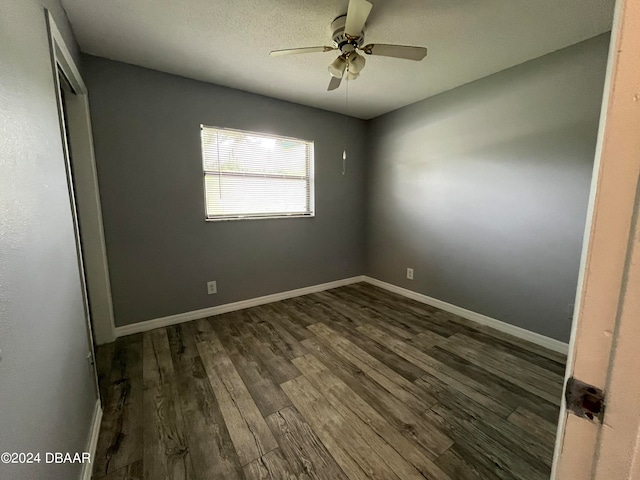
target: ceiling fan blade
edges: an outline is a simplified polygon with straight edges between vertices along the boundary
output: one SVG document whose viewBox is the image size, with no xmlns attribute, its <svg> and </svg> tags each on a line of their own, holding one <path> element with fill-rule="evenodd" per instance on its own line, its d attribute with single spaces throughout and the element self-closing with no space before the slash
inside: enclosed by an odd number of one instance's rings
<svg viewBox="0 0 640 480">
<path fill-rule="evenodd" d="M 270 56 L 278 56 L 296 54 L 312 53 L 321 52 L 328 52 L 336 49 L 334 47 L 324 46 L 318 46 L 316 47 L 309 47 L 290 49 L 279 50 L 275 50 L 270 52 Z"/>
<path fill-rule="evenodd" d="M 422 60 L 427 54 L 427 49 L 423 47 L 409 46 L 385 44 L 368 44 L 360 49 L 367 54 L 372 55 L 385 56 L 417 61 Z"/>
<path fill-rule="evenodd" d="M 327 90 L 330 91 L 337 89 L 340 86 L 341 82 L 341 78 L 331 76 L 331 79 L 328 87 Z"/>
<path fill-rule="evenodd" d="M 360 36 L 373 5 L 373 4 L 366 0 L 350 0 L 348 7 L 344 33 L 353 37 L 358 37 Z"/>
</svg>

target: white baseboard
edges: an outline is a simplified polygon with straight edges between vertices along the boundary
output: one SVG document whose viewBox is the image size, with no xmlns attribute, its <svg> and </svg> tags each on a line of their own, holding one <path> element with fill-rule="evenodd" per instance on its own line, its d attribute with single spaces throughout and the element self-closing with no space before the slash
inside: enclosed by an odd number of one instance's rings
<svg viewBox="0 0 640 480">
<path fill-rule="evenodd" d="M 364 281 L 364 276 L 357 276 L 349 278 L 302 288 L 230 303 L 198 310 L 183 313 L 136 323 L 133 324 L 115 328 L 115 336 L 119 337 L 147 331 L 158 328 L 199 319 L 270 303 L 339 287 Z"/>
<path fill-rule="evenodd" d="M 95 458 L 97 445 L 101 423 L 103 412 L 99 398 L 95 405 L 90 432 L 85 452 L 90 453 L 91 462 L 85 463 L 83 465 L 80 478 L 82 480 L 92 480 L 93 463 Z"/>
<path fill-rule="evenodd" d="M 568 354 L 569 345 L 563 342 L 542 335 L 507 323 L 448 303 L 374 278 L 364 276 L 364 281 L 384 289 L 418 301 L 489 327 L 541 346 L 553 351 L 564 354 Z"/>
<path fill-rule="evenodd" d="M 124 336 L 147 331 L 154 329 L 208 317 L 309 294 L 356 283 L 363 281 L 387 290 L 432 306 L 489 327 L 563 354 L 568 354 L 568 344 L 504 322 L 445 302 L 374 278 L 366 276 L 358 276 L 349 278 L 245 300 L 140 322 L 115 328 L 116 337 Z"/>
</svg>

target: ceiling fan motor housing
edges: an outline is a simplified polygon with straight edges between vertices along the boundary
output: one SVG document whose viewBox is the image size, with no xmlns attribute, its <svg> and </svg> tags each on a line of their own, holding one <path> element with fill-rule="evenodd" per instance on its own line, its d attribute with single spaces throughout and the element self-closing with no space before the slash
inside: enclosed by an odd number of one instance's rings
<svg viewBox="0 0 640 480">
<path fill-rule="evenodd" d="M 357 38 L 348 38 L 345 34 L 346 14 L 340 16 L 333 20 L 330 27 L 332 34 L 333 46 L 340 49 L 342 53 L 346 53 L 354 51 L 357 48 L 362 46 L 364 42 L 364 29 Z"/>
</svg>

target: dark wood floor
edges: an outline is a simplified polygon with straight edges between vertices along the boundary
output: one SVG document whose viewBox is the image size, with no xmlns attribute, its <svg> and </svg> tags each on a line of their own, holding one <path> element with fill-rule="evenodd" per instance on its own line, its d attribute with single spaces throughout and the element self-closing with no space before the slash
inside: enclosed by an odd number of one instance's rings
<svg viewBox="0 0 640 480">
<path fill-rule="evenodd" d="M 483 480 L 500 479 L 545 480 L 549 478 L 565 360 L 564 356 L 366 284 L 358 284 L 125 337 L 98 349 L 98 365 L 105 408 L 94 466 L 94 479 L 278 479 Z"/>
</svg>

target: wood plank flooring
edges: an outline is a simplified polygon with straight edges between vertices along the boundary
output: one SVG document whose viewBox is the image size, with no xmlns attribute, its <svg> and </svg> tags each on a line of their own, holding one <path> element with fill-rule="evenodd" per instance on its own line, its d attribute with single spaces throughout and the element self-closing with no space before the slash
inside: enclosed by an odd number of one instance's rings
<svg viewBox="0 0 640 480">
<path fill-rule="evenodd" d="M 125 337 L 98 349 L 98 374 L 105 407 L 93 472 L 95 480 L 231 479 L 336 480 L 358 479 L 401 480 L 538 480 L 549 479 L 566 357 L 409 299 L 362 283 Z"/>
</svg>

